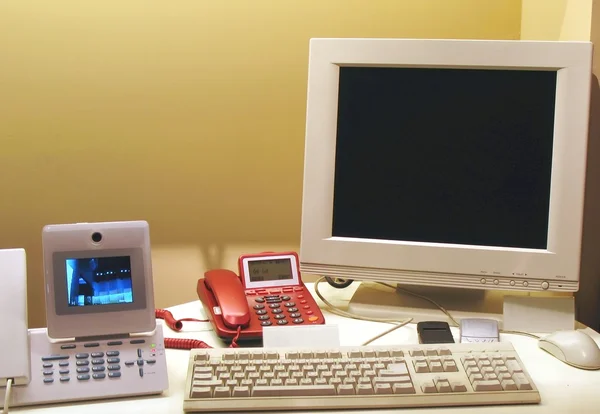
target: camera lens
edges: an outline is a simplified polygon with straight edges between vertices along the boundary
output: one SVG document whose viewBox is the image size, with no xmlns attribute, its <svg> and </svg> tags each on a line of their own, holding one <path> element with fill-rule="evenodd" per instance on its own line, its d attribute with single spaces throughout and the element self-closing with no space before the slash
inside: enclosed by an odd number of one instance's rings
<svg viewBox="0 0 600 414">
<path fill-rule="evenodd" d="M 98 243 L 102 240 L 102 234 L 98 232 L 94 232 L 91 237 L 93 242 Z"/>
</svg>

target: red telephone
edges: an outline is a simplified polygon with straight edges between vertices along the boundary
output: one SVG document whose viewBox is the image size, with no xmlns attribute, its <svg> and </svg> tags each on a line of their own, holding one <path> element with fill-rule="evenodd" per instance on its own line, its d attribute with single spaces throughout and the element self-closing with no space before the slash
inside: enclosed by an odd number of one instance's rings
<svg viewBox="0 0 600 414">
<path fill-rule="evenodd" d="M 221 269 L 206 271 L 204 279 L 198 279 L 197 293 L 218 336 L 224 340 L 230 341 L 239 335 L 239 340 L 262 340 L 262 326 L 288 326 L 318 324 L 324 324 L 325 320 L 319 308 L 300 278 L 298 255 L 294 252 L 274 253 L 269 252 L 242 256 L 238 260 L 239 276 L 230 270 Z"/>
</svg>

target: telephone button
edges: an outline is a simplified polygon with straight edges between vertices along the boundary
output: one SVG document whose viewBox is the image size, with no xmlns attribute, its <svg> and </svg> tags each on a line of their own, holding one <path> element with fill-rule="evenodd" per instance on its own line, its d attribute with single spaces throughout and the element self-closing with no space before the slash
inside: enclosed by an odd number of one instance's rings
<svg viewBox="0 0 600 414">
<path fill-rule="evenodd" d="M 298 308 L 294 307 L 289 308 L 287 309 L 289 313 L 290 312 L 297 312 L 298 310 Z"/>
<path fill-rule="evenodd" d="M 79 380 L 88 380 L 90 379 L 90 375 L 88 374 L 84 374 L 82 375 L 78 375 L 77 378 Z"/>
<path fill-rule="evenodd" d="M 286 302 L 284 305 L 284 306 L 290 308 L 288 307 L 293 307 L 295 306 L 295 302 Z"/>
<path fill-rule="evenodd" d="M 67 361 L 63 361 L 59 362 L 59 366 L 61 367 L 64 367 L 69 366 L 69 362 Z"/>
<path fill-rule="evenodd" d="M 308 302 L 305 300 L 301 300 L 300 302 L 301 304 L 305 304 Z"/>
<path fill-rule="evenodd" d="M 309 305 L 305 305 L 304 307 L 303 305 L 303 309 L 310 309 L 310 306 Z"/>
<path fill-rule="evenodd" d="M 273 317 L 276 319 L 285 319 L 285 315 L 281 314 L 278 314 Z"/>
<path fill-rule="evenodd" d="M 262 323 L 261 321 L 261 326 L 268 326 L 272 325 L 272 322 L 270 321 L 263 321 Z"/>
<path fill-rule="evenodd" d="M 275 314 L 279 314 L 283 312 L 283 310 L 279 308 L 275 308 L 277 309 L 272 309 L 272 313 Z"/>
<path fill-rule="evenodd" d="M 89 354 L 87 353 L 79 353 L 77 354 L 76 355 L 76 359 L 84 359 L 89 358 Z"/>
<path fill-rule="evenodd" d="M 70 377 L 66 376 L 67 377 L 61 377 L 60 380 L 62 382 L 66 382 L 70 381 Z"/>
<path fill-rule="evenodd" d="M 278 320 L 277 323 L 279 325 L 284 325 L 288 324 L 288 321 L 285 319 L 280 319 L 282 320 Z"/>
<path fill-rule="evenodd" d="M 110 357 L 119 356 L 119 351 L 107 351 L 106 354 L 106 356 Z"/>
<path fill-rule="evenodd" d="M 264 303 L 265 301 L 265 299 L 261 297 L 257 297 L 255 300 L 255 302 L 260 303 Z"/>
<path fill-rule="evenodd" d="M 304 322 L 305 321 L 301 318 L 297 318 L 293 320 L 293 323 L 296 324 L 300 324 Z"/>
<path fill-rule="evenodd" d="M 281 299 L 284 301 L 288 301 L 292 298 L 289 296 L 283 295 L 285 296 L 281 296 Z"/>
<path fill-rule="evenodd" d="M 298 295 L 297 296 L 298 299 L 303 299 L 304 297 L 304 295 L 300 294 Z"/>
<path fill-rule="evenodd" d="M 121 341 L 111 341 L 106 344 L 109 346 L 116 346 L 121 345 L 124 343 Z"/>
<path fill-rule="evenodd" d="M 84 347 L 88 348 L 93 347 L 99 347 L 100 345 L 99 343 L 95 342 L 93 343 L 88 343 L 84 344 Z"/>
<path fill-rule="evenodd" d="M 256 304 L 258 305 L 254 305 L 253 308 L 256 310 L 260 310 L 265 308 L 265 306 L 261 304 Z"/>
<path fill-rule="evenodd" d="M 42 361 L 46 361 L 63 360 L 67 359 L 70 357 L 67 355 L 51 355 L 49 356 L 44 356 L 42 357 Z"/>
<path fill-rule="evenodd" d="M 135 339 L 130 341 L 130 344 L 142 344 L 146 342 L 145 339 Z"/>
<path fill-rule="evenodd" d="M 273 304 L 269 304 L 269 308 L 273 309 L 280 308 L 280 304 L 276 303 L 271 303 Z"/>
<path fill-rule="evenodd" d="M 294 318 L 298 318 L 302 315 L 299 313 L 292 313 L 291 312 L 290 317 Z"/>
<path fill-rule="evenodd" d="M 263 309 L 256 311 L 256 314 L 259 315 L 263 315 L 267 313 L 267 311 Z"/>
<path fill-rule="evenodd" d="M 311 315 L 313 314 L 313 311 L 309 310 L 305 312 L 306 314 Z"/>
<path fill-rule="evenodd" d="M 284 293 L 288 293 L 293 292 L 293 288 L 283 288 L 282 290 Z"/>
<path fill-rule="evenodd" d="M 255 295 L 255 291 L 251 290 L 249 290 L 244 293 L 248 296 L 252 296 Z"/>
<path fill-rule="evenodd" d="M 52 368 L 53 366 L 53 364 L 51 363 L 44 363 L 43 366 L 43 368 Z"/>
<path fill-rule="evenodd" d="M 295 291 L 297 292 L 305 290 L 302 288 L 304 287 L 295 287 L 294 290 Z"/>
<path fill-rule="evenodd" d="M 43 381 L 45 383 L 53 383 L 54 379 L 52 378 L 44 378 Z"/>
<path fill-rule="evenodd" d="M 61 349 L 72 349 L 76 348 L 76 345 L 74 344 L 64 344 L 66 345 L 61 345 Z"/>
<path fill-rule="evenodd" d="M 100 358 L 104 356 L 104 352 L 93 352 L 92 354 L 91 352 L 91 357 L 94 358 Z"/>
<path fill-rule="evenodd" d="M 273 294 L 277 294 L 281 293 L 281 289 L 273 289 L 275 290 L 270 290 L 270 293 Z"/>
<path fill-rule="evenodd" d="M 269 320 L 269 316 L 267 315 L 261 315 L 257 318 L 262 321 L 263 320 Z"/>
<path fill-rule="evenodd" d="M 307 319 L 311 322 L 317 321 L 319 318 L 316 316 L 312 316 Z"/>
</svg>

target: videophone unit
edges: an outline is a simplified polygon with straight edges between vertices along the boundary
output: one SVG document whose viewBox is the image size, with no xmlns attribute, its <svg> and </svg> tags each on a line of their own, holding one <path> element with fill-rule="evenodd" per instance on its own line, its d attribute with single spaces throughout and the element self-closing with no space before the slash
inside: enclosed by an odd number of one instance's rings
<svg viewBox="0 0 600 414">
<path fill-rule="evenodd" d="M 0 251 L 0 288 L 8 283 L 13 286 L 15 293 L 1 288 L 0 295 L 8 296 L 3 301 L 14 304 L 3 313 L 11 322 L 14 329 L 2 332 L 2 342 L 10 345 L 6 352 L 14 363 L 0 365 L 0 380 L 8 375 L 16 379 L 9 400 L 10 407 L 161 393 L 169 387 L 162 325 L 157 325 L 155 318 L 148 224 L 143 221 L 87 223 L 46 226 L 42 231 L 47 319 L 47 328 L 27 329 L 25 314 L 26 273 L 24 263 L 24 253 Z M 5 397 L 6 388 L 0 388 L 0 405 Z M 25 346 L 21 343 L 23 337 L 27 338 Z"/>
</svg>

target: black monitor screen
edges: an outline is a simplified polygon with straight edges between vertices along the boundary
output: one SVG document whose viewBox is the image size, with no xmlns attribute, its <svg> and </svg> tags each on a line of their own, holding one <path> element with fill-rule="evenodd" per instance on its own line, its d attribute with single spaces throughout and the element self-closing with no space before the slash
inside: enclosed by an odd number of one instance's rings
<svg viewBox="0 0 600 414">
<path fill-rule="evenodd" d="M 557 74 L 553 71 L 348 67 L 340 67 L 332 236 L 423 242 L 543 249 L 547 247 L 554 120 Z"/>
<path fill-rule="evenodd" d="M 119 257 L 79 258 L 66 260 L 66 277 L 68 306 L 84 306 L 131 303 L 133 302 L 131 266 L 130 256 L 117 256 Z"/>
</svg>

